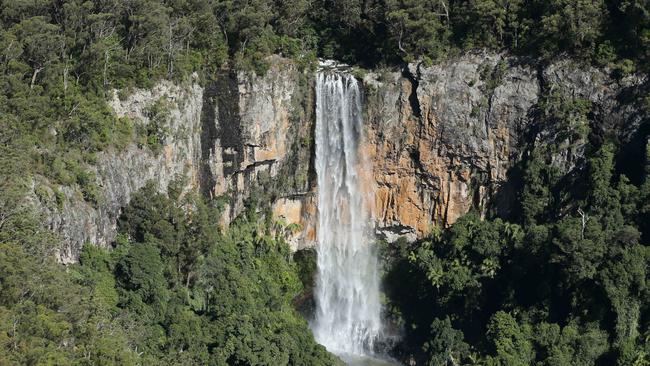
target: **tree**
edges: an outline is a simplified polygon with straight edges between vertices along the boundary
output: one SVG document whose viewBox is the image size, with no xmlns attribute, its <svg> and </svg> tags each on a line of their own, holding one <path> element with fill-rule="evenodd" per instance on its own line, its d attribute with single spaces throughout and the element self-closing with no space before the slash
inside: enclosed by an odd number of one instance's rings
<svg viewBox="0 0 650 366">
<path fill-rule="evenodd" d="M 455 11 L 455 20 L 456 36 L 462 39 L 463 46 L 467 48 L 478 47 L 485 47 L 497 49 L 508 47 L 516 49 L 522 36 L 522 16 L 521 12 L 523 4 L 521 0 L 470 0 L 459 2 Z"/>
<path fill-rule="evenodd" d="M 125 290 L 131 291 L 140 297 L 142 301 L 148 304 L 158 306 L 164 306 L 168 297 L 166 281 L 163 275 L 163 264 L 161 259 L 159 250 L 151 244 L 144 243 L 132 245 L 125 257 L 118 262 L 116 268 L 116 277 L 118 285 Z"/>
<path fill-rule="evenodd" d="M 251 0 L 239 1 L 225 0 L 217 3 L 215 10 L 218 19 L 232 54 L 237 55 L 240 63 L 252 56 L 253 63 L 260 62 L 263 55 L 270 54 L 274 49 L 273 30 L 269 27 L 273 16 L 272 12 L 273 8 L 270 0 Z"/>
<path fill-rule="evenodd" d="M 564 51 L 574 53 L 580 56 L 590 57 L 594 53 L 597 41 L 602 35 L 602 30 L 606 8 L 603 0 L 554 0 L 540 3 L 542 10 L 538 38 L 542 48 L 541 53 L 547 57 Z"/>
<path fill-rule="evenodd" d="M 536 347 L 542 349 L 545 357 L 539 365 L 558 366 L 567 366 L 576 365 L 585 366 L 592 365 L 605 353 L 608 348 L 607 334 L 594 324 L 590 324 L 585 327 L 581 327 L 574 323 L 570 323 L 563 328 L 556 324 L 541 323 L 535 327 L 535 339 Z"/>
<path fill-rule="evenodd" d="M 24 56 L 33 70 L 30 83 L 30 89 L 34 87 L 38 75 L 49 65 L 55 62 L 60 56 L 60 52 L 62 45 L 62 39 L 59 33 L 59 28 L 48 22 L 42 17 L 38 16 L 24 20 L 16 26 L 15 31 L 23 46 Z"/>
<path fill-rule="evenodd" d="M 463 358 L 467 357 L 469 351 L 469 347 L 463 340 L 463 333 L 453 328 L 448 316 L 443 320 L 435 318 L 431 325 L 431 340 L 425 343 L 423 347 L 429 358 L 428 365 L 433 366 L 448 364 L 458 364 Z"/>
<path fill-rule="evenodd" d="M 163 65 L 165 51 L 169 46 L 168 41 L 170 36 L 169 29 L 170 20 L 169 17 L 170 9 L 161 3 L 154 1 L 135 2 L 128 12 L 129 25 L 127 29 L 127 45 L 126 49 L 128 57 L 133 58 L 151 70 L 157 69 Z"/>
<path fill-rule="evenodd" d="M 449 12 L 446 0 L 424 2 L 415 0 L 389 0 L 386 4 L 386 18 L 394 44 L 406 59 L 425 57 L 429 59 L 438 59 L 445 48 L 446 41 L 449 36 Z"/>
<path fill-rule="evenodd" d="M 583 228 L 581 219 L 574 217 L 561 219 L 556 225 L 556 232 L 554 236 L 553 243 L 557 249 L 556 254 L 552 256 L 552 261 L 560 263 L 560 268 L 565 271 L 567 280 L 571 283 L 575 283 L 587 279 L 593 279 L 597 273 L 607 250 L 601 227 L 595 220 L 590 220 L 587 224 L 586 228 Z"/>
<path fill-rule="evenodd" d="M 511 314 L 500 311 L 494 314 L 488 326 L 487 335 L 493 344 L 496 350 L 497 356 L 494 360 L 496 365 L 500 365 L 523 366 L 532 364 L 535 359 L 535 351 L 533 345 L 530 340 L 532 330 L 529 325 L 519 326 Z"/>
<path fill-rule="evenodd" d="M 524 172 L 524 186 L 522 190 L 520 199 L 522 212 L 523 216 L 522 223 L 530 225 L 544 219 L 545 215 L 553 203 L 553 196 L 551 191 L 557 175 L 556 171 L 545 162 L 545 152 L 540 148 L 534 148 L 527 160 Z"/>
</svg>

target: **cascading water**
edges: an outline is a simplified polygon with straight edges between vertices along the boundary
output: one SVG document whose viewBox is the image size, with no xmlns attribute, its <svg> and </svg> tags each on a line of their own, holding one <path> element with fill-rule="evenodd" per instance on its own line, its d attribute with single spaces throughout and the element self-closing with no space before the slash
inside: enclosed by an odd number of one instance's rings
<svg viewBox="0 0 650 366">
<path fill-rule="evenodd" d="M 317 241 L 317 279 L 315 297 L 317 306 L 315 319 L 312 326 L 316 340 L 332 352 L 340 355 L 357 356 L 373 355 L 375 344 L 382 332 L 381 311 L 377 259 L 370 242 L 367 227 L 371 221 L 367 209 L 371 195 L 366 184 L 361 184 L 369 166 L 359 155 L 359 144 L 362 134 L 362 102 L 361 91 L 356 79 L 350 75 L 333 72 L 319 72 L 316 81 L 316 167 L 318 187 L 318 211 L 319 215 Z"/>
</svg>

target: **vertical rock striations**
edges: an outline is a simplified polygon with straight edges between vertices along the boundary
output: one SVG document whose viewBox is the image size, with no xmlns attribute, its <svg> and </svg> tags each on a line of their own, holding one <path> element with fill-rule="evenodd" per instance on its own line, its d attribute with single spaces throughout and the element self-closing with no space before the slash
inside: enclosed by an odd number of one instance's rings
<svg viewBox="0 0 650 366">
<path fill-rule="evenodd" d="M 519 59 L 498 54 L 470 54 L 430 67 L 411 64 L 403 73 L 391 72 L 368 73 L 364 78 L 367 91 L 367 125 L 369 140 L 365 152 L 373 157 L 377 190 L 375 213 L 379 232 L 389 241 L 403 235 L 411 239 L 424 235 L 435 225 L 449 225 L 472 208 L 484 215 L 490 209 L 506 216 L 515 203 L 513 168 L 535 145 L 556 144 L 561 126 L 540 123 L 540 103 L 546 96 L 558 92 L 568 100 L 584 100 L 592 104 L 591 128 L 618 132 L 624 139 L 639 126 L 640 118 L 631 106 L 621 105 L 618 97 L 622 93 L 644 81 L 638 77 L 630 77 L 616 82 L 601 70 L 580 68 L 564 60 L 543 69 Z M 584 139 L 554 153 L 553 161 L 566 173 L 579 168 L 583 161 Z"/>
<path fill-rule="evenodd" d="M 122 101 L 115 92 L 110 104 L 119 118 L 128 118 L 136 128 L 152 123 L 150 109 L 153 104 L 159 101 L 166 106 L 164 121 L 158 121 L 160 128 L 165 131 L 159 151 L 154 152 L 149 148 L 135 142 L 118 151 L 111 149 L 97 154 L 95 165 L 86 167 L 96 175 L 96 184 L 100 190 L 98 202 L 94 204 L 84 201 L 76 187 L 59 187 L 65 197 L 59 205 L 41 201 L 39 205 L 44 213 L 45 225 L 61 235 L 64 246 L 58 250 L 60 262 L 68 263 L 76 261 L 83 245 L 88 243 L 105 247 L 111 245 L 116 235 L 116 223 L 122 207 L 128 204 L 131 195 L 150 181 L 154 181 L 159 190 L 166 191 L 170 183 L 178 179 L 182 179 L 186 190 L 197 184 L 197 165 L 200 160 L 200 119 L 202 104 L 202 89 L 197 84 L 184 87 L 163 81 L 150 90 L 136 90 Z M 38 177 L 36 183 L 46 187 L 50 186 L 43 182 L 44 178 Z"/>
<path fill-rule="evenodd" d="M 374 171 L 370 179 L 377 186 L 373 213 L 379 234 L 390 241 L 402 236 L 412 239 L 426 234 L 434 225 L 448 225 L 473 208 L 483 215 L 491 210 L 506 216 L 516 203 L 516 167 L 534 146 L 553 146 L 551 163 L 567 174 L 584 166 L 584 148 L 587 140 L 613 134 L 623 141 L 636 141 L 642 147 L 647 136 L 639 127 L 644 117 L 629 99 L 635 89 L 647 81 L 640 75 L 616 79 L 603 70 L 579 67 L 566 60 L 542 67 L 527 60 L 493 53 L 472 53 L 429 67 L 413 63 L 401 71 L 372 71 L 363 78 L 365 144 L 359 149 L 373 161 Z M 56 186 L 43 177 L 35 177 L 33 199 L 45 215 L 45 223 L 65 240 L 58 253 L 62 262 L 75 262 L 84 243 L 109 247 L 116 237 L 116 220 L 133 193 L 151 180 L 164 192 L 171 182 L 180 181 L 183 189 L 198 188 L 207 196 L 229 198 L 222 220 L 224 226 L 243 209 L 246 198 L 256 196 L 271 208 L 274 215 L 286 222 L 300 224 L 302 229 L 290 240 L 294 248 L 314 244 L 316 223 L 314 155 L 314 116 L 313 80 L 289 60 L 272 56 L 268 74 L 261 76 L 225 71 L 203 87 L 192 81 L 183 86 L 163 81 L 150 90 L 136 90 L 121 100 L 116 91 L 110 103 L 118 117 L 128 117 L 137 128 L 145 129 L 154 119 L 161 133 L 159 151 L 153 152 L 139 136 L 126 149 L 101 151 L 88 169 L 95 174 L 100 193 L 97 204 L 84 201 L 78 187 Z M 587 121 L 589 134 L 565 138 L 567 126 L 561 126 L 552 118 L 540 118 L 549 97 L 588 105 Z M 159 102 L 167 108 L 164 120 L 151 114 L 151 106 Z"/>
<path fill-rule="evenodd" d="M 132 194 L 152 180 L 160 192 L 166 192 L 171 182 L 179 182 L 184 192 L 196 187 L 208 196 L 229 198 L 222 220 L 224 226 L 243 209 L 245 199 L 251 194 L 259 179 L 277 181 L 287 199 L 302 201 L 308 186 L 309 150 L 305 153 L 299 148 L 311 135 L 311 113 L 307 112 L 311 91 L 304 80 L 307 76 L 287 60 L 274 56 L 269 73 L 263 76 L 240 73 L 224 72 L 204 88 L 193 82 L 183 86 L 163 81 L 150 90 L 133 89 L 129 95 L 120 99 L 116 90 L 110 104 L 118 118 L 128 118 L 136 128 L 142 130 L 152 122 L 151 107 L 157 103 L 164 105 L 164 118 L 155 122 L 161 132 L 160 147 L 155 152 L 138 136 L 124 149 L 103 151 L 97 155 L 96 164 L 86 167 L 95 174 L 100 193 L 99 202 L 93 204 L 84 200 L 77 187 L 57 187 L 42 176 L 35 179 L 34 187 L 44 187 L 53 198 L 55 189 L 63 194 L 63 201 L 58 204 L 52 199 L 42 199 L 33 194 L 33 199 L 44 214 L 46 226 L 61 235 L 64 245 L 58 251 L 59 260 L 64 263 L 77 261 L 82 245 L 89 244 L 107 247 L 114 242 L 117 230 L 116 223 L 122 208 L 127 205 Z M 296 175 L 304 176 L 298 185 Z M 283 215 L 282 209 L 277 209 L 278 215 Z"/>
</svg>

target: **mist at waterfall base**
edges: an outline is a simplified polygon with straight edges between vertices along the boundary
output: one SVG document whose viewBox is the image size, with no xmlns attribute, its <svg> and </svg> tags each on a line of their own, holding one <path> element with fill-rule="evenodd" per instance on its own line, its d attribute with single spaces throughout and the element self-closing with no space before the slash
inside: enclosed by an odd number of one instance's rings
<svg viewBox="0 0 650 366">
<path fill-rule="evenodd" d="M 318 188 L 317 277 L 315 294 L 316 312 L 312 327 L 316 340 L 350 365 L 389 365 L 376 356 L 383 332 L 379 286 L 378 262 L 372 243 L 369 225 L 371 221 L 366 207 L 372 196 L 362 185 L 362 177 L 369 165 L 359 155 L 359 142 L 362 135 L 362 99 L 361 90 L 356 79 L 348 74 L 336 72 L 318 72 L 316 83 L 316 129 L 315 133 L 316 155 L 315 160 Z"/>
</svg>

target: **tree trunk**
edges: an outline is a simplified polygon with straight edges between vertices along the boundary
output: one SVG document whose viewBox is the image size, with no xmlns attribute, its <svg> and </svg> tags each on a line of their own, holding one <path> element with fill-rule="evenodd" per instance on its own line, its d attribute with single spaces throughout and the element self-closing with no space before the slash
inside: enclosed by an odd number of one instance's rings
<svg viewBox="0 0 650 366">
<path fill-rule="evenodd" d="M 107 75 L 107 71 L 109 63 L 109 51 L 107 48 L 104 53 L 104 58 L 103 77 L 103 84 L 105 88 L 106 88 L 108 84 Z"/>
<path fill-rule="evenodd" d="M 170 20 L 169 27 L 168 49 L 168 77 L 171 78 L 173 74 L 173 25 L 171 21 Z"/>
<path fill-rule="evenodd" d="M 64 96 L 67 95 L 68 78 L 69 70 L 69 66 L 66 59 L 66 64 L 63 71 L 63 76 L 64 92 Z"/>
<path fill-rule="evenodd" d="M 587 214 L 580 208 L 578 208 L 578 212 L 581 216 L 581 239 L 584 239 L 584 231 L 585 233 L 586 224 L 588 220 L 589 219 Z"/>
<path fill-rule="evenodd" d="M 31 79 L 30 88 L 30 90 L 33 89 L 37 75 L 43 70 L 43 67 L 36 67 L 38 68 L 34 69 L 33 75 Z"/>
<path fill-rule="evenodd" d="M 446 4 L 445 5 L 445 0 L 440 0 L 440 4 L 441 4 L 445 13 L 446 14 L 444 14 L 447 20 L 447 28 L 449 28 L 451 23 L 450 20 L 448 8 Z"/>
</svg>

